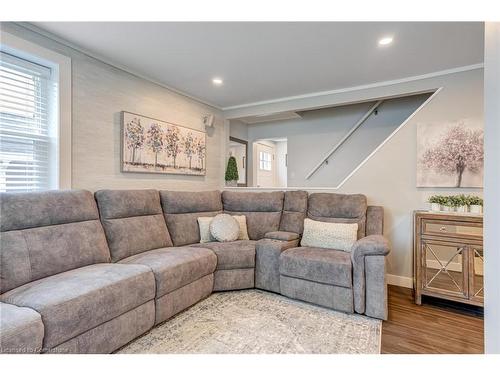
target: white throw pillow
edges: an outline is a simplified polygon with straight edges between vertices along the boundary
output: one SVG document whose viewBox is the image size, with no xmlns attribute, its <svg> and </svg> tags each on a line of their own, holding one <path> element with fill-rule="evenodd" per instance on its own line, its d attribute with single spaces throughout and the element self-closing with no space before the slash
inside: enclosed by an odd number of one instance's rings
<svg viewBox="0 0 500 375">
<path fill-rule="evenodd" d="M 211 235 L 210 230 L 210 224 L 214 217 L 197 217 L 198 222 L 200 234 L 200 243 L 204 243 L 216 241 L 216 239 Z M 240 228 L 237 240 L 249 240 L 248 232 L 247 228 L 246 217 L 245 215 L 232 215 L 233 219 L 234 217 L 238 223 Z"/>
<path fill-rule="evenodd" d="M 230 215 L 226 214 L 217 214 L 213 219 L 210 224 L 210 233 L 217 241 L 222 242 L 229 242 L 237 240 L 239 234 L 240 228 L 237 220 Z"/>
<path fill-rule="evenodd" d="M 347 251 L 350 252 L 353 245 L 357 240 L 358 223 L 336 223 L 316 221 L 306 218 L 304 221 L 304 229 L 301 242 L 301 246 L 305 246 L 325 248 Z"/>
<path fill-rule="evenodd" d="M 210 224 L 213 219 L 213 217 L 198 217 L 197 219 L 199 227 L 200 235 L 200 243 L 204 243 L 211 242 L 215 241 L 215 238 L 211 235 L 210 230 Z"/>
</svg>

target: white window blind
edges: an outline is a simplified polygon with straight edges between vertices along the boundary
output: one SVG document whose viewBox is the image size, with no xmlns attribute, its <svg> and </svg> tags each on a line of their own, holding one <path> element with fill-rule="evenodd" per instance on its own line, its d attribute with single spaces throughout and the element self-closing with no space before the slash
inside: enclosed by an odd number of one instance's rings
<svg viewBox="0 0 500 375">
<path fill-rule="evenodd" d="M 51 182 L 54 172 L 54 129 L 51 129 L 51 94 L 52 90 L 51 77 L 51 69 L 3 52 L 1 52 L 0 61 L 0 191 L 26 191 L 43 190 L 51 188 Z"/>
</svg>

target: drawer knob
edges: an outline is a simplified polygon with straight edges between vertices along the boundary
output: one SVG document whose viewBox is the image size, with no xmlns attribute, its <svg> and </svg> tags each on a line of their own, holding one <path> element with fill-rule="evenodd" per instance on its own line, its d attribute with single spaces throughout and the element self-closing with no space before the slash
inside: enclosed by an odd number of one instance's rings
<svg viewBox="0 0 500 375">
<path fill-rule="evenodd" d="M 440 227 L 439 231 L 440 230 L 442 232 L 446 232 L 446 228 L 447 227 L 444 226 Z"/>
</svg>

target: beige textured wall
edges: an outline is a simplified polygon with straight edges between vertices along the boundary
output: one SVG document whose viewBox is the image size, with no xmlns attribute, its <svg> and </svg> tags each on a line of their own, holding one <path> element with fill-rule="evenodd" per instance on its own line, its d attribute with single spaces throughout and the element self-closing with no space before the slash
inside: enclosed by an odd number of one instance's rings
<svg viewBox="0 0 500 375">
<path fill-rule="evenodd" d="M 93 191 L 104 188 L 117 189 L 140 188 L 148 188 L 182 190 L 196 190 L 217 189 L 221 187 L 224 154 L 219 151 L 224 147 L 224 120 L 220 111 L 106 64 L 45 37 L 14 24 L 2 23 L 2 29 L 10 33 L 66 55 L 72 59 L 72 187 L 87 189 Z M 198 130 L 205 130 L 201 119 L 205 115 L 211 113 L 215 115 L 215 129 L 207 133 L 207 176 L 194 176 L 120 173 L 120 114 L 123 110 L 186 126 Z"/>
<path fill-rule="evenodd" d="M 73 59 L 73 187 L 94 190 L 101 188 L 147 188 L 186 190 L 220 189 L 222 162 L 220 151 L 222 146 L 223 120 L 219 111 L 174 93 L 163 88 L 91 59 Z M 212 112 L 216 117 L 215 130 L 207 132 L 207 176 L 164 175 L 137 173 L 120 173 L 120 112 L 123 110 L 136 113 L 200 130 L 205 130 L 201 117 Z"/>
</svg>

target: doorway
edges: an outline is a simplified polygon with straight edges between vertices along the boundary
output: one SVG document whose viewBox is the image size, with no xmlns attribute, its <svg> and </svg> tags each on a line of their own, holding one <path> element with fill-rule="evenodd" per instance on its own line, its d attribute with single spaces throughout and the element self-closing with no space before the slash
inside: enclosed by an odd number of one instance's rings
<svg viewBox="0 0 500 375">
<path fill-rule="evenodd" d="M 234 156 L 236 160 L 238 173 L 237 187 L 246 187 L 248 175 L 247 174 L 247 162 L 248 158 L 247 141 L 232 137 L 230 137 L 229 148 L 229 156 Z"/>
<path fill-rule="evenodd" d="M 258 140 L 253 143 L 253 175 L 255 176 L 253 186 L 258 187 L 268 188 L 275 187 L 287 187 L 287 145 L 286 139 L 275 140 L 271 140 Z"/>
</svg>

